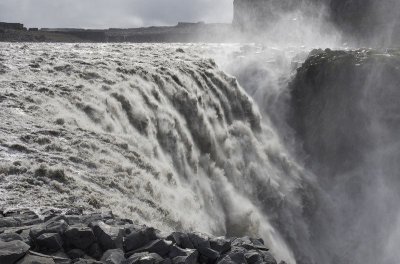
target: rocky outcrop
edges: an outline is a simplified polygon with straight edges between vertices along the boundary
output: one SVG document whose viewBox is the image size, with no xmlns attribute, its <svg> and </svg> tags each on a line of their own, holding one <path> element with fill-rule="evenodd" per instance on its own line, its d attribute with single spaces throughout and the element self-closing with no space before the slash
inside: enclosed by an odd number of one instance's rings
<svg viewBox="0 0 400 264">
<path fill-rule="evenodd" d="M 42 210 L 37 214 L 27 209 L 20 209 L 16 210 L 6 210 L 0 214 L 1 221 L 0 226 L 0 264 L 22 264 L 35 263 L 50 264 L 57 263 L 61 264 L 80 263 L 92 264 L 96 263 L 117 264 L 138 264 L 151 263 L 174 264 L 219 263 L 223 264 L 246 263 L 251 264 L 255 263 L 276 264 L 276 260 L 269 252 L 262 239 L 255 239 L 247 237 L 239 238 L 233 238 L 215 237 L 195 232 L 188 233 L 176 232 L 169 234 L 164 234 L 153 228 L 142 225 L 135 224 L 130 220 L 118 218 L 111 213 L 99 213 L 81 214 L 79 210 L 68 211 L 64 210 Z"/>
<path fill-rule="evenodd" d="M 400 166 L 398 162 L 400 155 L 398 144 L 400 140 L 400 88 L 400 54 L 399 50 L 379 51 L 361 49 L 353 51 L 314 50 L 311 55 L 297 72 L 296 76 L 290 85 L 291 99 L 290 105 L 291 116 L 289 121 L 303 150 L 300 156 L 305 158 L 307 167 L 314 172 L 323 191 L 316 200 L 318 204 L 309 218 L 313 226 L 311 244 L 320 251 L 316 253 L 318 263 L 330 263 L 333 258 L 336 263 L 392 263 L 392 261 L 382 261 L 382 256 L 390 260 L 398 259 L 397 253 L 385 251 L 385 246 L 396 227 L 398 213 L 393 210 L 398 201 L 399 177 Z M 349 254 L 341 254 L 350 248 L 355 249 Z M 368 234 L 358 231 L 369 230 Z M 374 253 L 365 254 L 368 250 Z"/>
<path fill-rule="evenodd" d="M 296 77 L 291 84 L 292 102 L 292 117 L 290 121 L 303 145 L 305 151 L 313 161 L 321 167 L 328 168 L 337 172 L 352 170 L 359 165 L 366 153 L 373 148 L 368 132 L 370 127 L 373 114 L 378 114 L 382 117 L 382 123 L 394 135 L 399 131 L 393 123 L 398 118 L 392 114 L 400 111 L 400 107 L 392 100 L 400 97 L 400 92 L 397 85 L 400 81 L 399 73 L 400 63 L 400 55 L 398 51 L 381 52 L 369 50 L 346 51 L 314 50 L 313 55 L 309 57 L 302 67 L 298 69 Z M 372 103 L 379 105 L 381 113 L 373 113 Z"/>
</svg>

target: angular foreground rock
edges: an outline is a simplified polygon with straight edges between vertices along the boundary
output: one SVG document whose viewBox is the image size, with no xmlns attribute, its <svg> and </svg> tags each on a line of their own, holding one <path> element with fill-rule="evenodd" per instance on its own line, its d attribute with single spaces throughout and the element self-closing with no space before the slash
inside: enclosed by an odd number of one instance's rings
<svg viewBox="0 0 400 264">
<path fill-rule="evenodd" d="M 4 242 L 0 242 L 0 263 L 3 264 L 10 264 L 14 263 L 18 260 L 24 256 L 29 249 L 29 246 L 25 243 L 21 241 L 17 240 L 16 241 Z"/>
<path fill-rule="evenodd" d="M 277 263 L 263 243 L 262 239 L 253 239 L 248 237 L 236 238 L 213 237 L 202 233 L 194 232 L 190 233 L 174 232 L 168 235 L 164 235 L 156 229 L 142 225 L 133 224 L 130 220 L 120 219 L 111 213 L 105 214 L 89 214 L 83 215 L 78 210 L 71 213 L 53 210 L 51 214 L 45 211 L 41 218 L 37 218 L 37 224 L 27 221 L 29 225 L 16 228 L 12 225 L 0 231 L 0 264 L 94 264 L 98 263 L 113 264 L 210 264 L 218 263 L 223 264 L 273 264 Z M 22 241 L 22 231 L 29 235 L 31 246 Z M 24 214 L 31 215 L 25 209 Z M 0 219 L 6 218 L 2 213 Z M 23 222 L 16 219 L 17 223 Z"/>
</svg>

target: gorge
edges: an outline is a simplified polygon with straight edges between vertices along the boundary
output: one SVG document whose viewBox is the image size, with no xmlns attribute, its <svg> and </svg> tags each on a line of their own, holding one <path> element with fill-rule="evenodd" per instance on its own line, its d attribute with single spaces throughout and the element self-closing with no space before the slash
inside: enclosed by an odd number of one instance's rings
<svg viewBox="0 0 400 264">
<path fill-rule="evenodd" d="M 399 176 L 399 125 L 400 51 L 398 45 L 399 1 L 389 0 L 379 1 L 316 1 L 235 0 L 235 14 L 232 26 L 242 43 L 174 43 L 0 43 L 0 164 L 0 263 L 86 263 L 207 263 L 368 264 L 398 264 L 400 256 L 396 247 L 400 241 Z"/>
</svg>

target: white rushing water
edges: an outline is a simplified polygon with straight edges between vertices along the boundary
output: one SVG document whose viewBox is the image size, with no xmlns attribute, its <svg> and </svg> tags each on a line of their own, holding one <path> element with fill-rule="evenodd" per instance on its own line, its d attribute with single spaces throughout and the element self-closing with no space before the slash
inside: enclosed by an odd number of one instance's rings
<svg viewBox="0 0 400 264">
<path fill-rule="evenodd" d="M 278 258 L 295 264 L 294 257 L 275 226 L 281 225 L 291 229 L 286 232 L 293 236 L 306 227 L 301 225 L 301 207 L 298 196 L 304 181 L 308 182 L 301 168 L 290 156 L 267 115 L 262 115 L 253 101 L 238 84 L 234 78 L 223 73 L 212 60 L 204 58 L 213 52 L 232 50 L 231 58 L 241 58 L 232 51 L 241 50 L 238 45 L 218 46 L 193 45 L 63 44 L 6 44 L 1 44 L 1 119 L 4 125 L 0 130 L 1 148 L 0 154 L 2 178 L 0 184 L 2 206 L 38 207 L 53 206 L 81 206 L 87 209 L 94 208 L 112 209 L 116 213 L 165 230 L 180 229 L 202 231 L 218 235 L 236 235 L 245 234 L 262 236 Z M 64 171 L 65 177 L 53 176 L 60 171 Z M 284 216 L 288 225 L 279 222 Z M 51 172 L 41 175 L 42 169 Z"/>
<path fill-rule="evenodd" d="M 334 31 L 324 35 L 320 16 L 305 17 L 298 11 L 284 15 L 269 32 L 273 37 L 262 45 L 248 44 L 31 44 L 0 43 L 0 156 L 0 207 L 82 207 L 87 210 L 112 210 L 117 214 L 165 230 L 195 230 L 217 235 L 237 236 L 244 235 L 261 236 L 277 258 L 288 263 L 330 263 L 397 264 L 399 236 L 398 181 L 398 145 L 396 80 L 382 80 L 380 65 L 372 69 L 369 77 L 360 82 L 358 95 L 342 101 L 361 108 L 361 116 L 367 125 L 361 134 L 357 123 L 347 117 L 347 108 L 337 110 L 338 99 L 347 98 L 347 86 L 339 87 L 334 97 L 323 98 L 324 111 L 317 119 L 325 121 L 309 128 L 317 143 L 324 142 L 326 147 L 339 145 L 356 135 L 366 140 L 350 146 L 358 150 L 369 144 L 362 158 L 355 160 L 353 171 L 340 171 L 340 157 L 327 167 L 317 168 L 315 163 L 307 168 L 299 140 L 286 122 L 290 104 L 289 82 L 313 48 L 338 48 L 340 39 Z M 295 36 L 283 29 L 295 26 Z M 384 223 L 388 230 L 380 230 L 379 222 Z M 339 173 L 332 173 L 337 165 Z M 340 133 L 343 127 L 348 133 Z"/>
</svg>

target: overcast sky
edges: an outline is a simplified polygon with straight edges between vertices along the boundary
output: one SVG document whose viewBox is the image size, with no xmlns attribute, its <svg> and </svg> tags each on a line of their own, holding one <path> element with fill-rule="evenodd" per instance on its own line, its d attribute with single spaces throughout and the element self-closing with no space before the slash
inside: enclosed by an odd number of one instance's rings
<svg viewBox="0 0 400 264">
<path fill-rule="evenodd" d="M 231 22 L 233 10 L 233 0 L 0 0 L 0 21 L 13 22 L 22 22 L 28 27 L 73 27 L 96 28 L 121 27 L 137 27 L 155 25 L 175 25 L 178 21 L 196 22 L 200 21 L 211 22 Z"/>
</svg>

